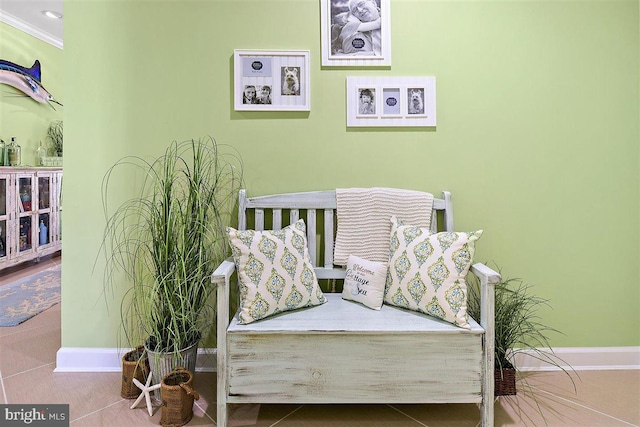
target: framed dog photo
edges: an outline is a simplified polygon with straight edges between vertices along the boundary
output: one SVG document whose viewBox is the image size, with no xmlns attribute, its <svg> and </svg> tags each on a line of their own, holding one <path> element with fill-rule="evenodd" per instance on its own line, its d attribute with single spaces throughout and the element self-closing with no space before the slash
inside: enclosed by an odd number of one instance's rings
<svg viewBox="0 0 640 427">
<path fill-rule="evenodd" d="M 234 110 L 239 111 L 310 111 L 310 104 L 309 51 L 264 51 L 234 50 Z"/>
<path fill-rule="evenodd" d="M 435 77 L 427 76 L 425 77 L 347 77 L 347 127 L 436 127 L 436 90 Z"/>
<path fill-rule="evenodd" d="M 391 66 L 390 0 L 320 0 L 321 12 L 321 40 L 322 66 L 346 66 L 350 67 L 373 66 Z"/>
</svg>

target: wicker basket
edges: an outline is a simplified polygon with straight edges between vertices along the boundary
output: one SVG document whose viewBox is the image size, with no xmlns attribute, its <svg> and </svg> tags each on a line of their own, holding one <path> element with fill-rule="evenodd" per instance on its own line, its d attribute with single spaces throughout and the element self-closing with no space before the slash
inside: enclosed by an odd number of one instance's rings
<svg viewBox="0 0 640 427">
<path fill-rule="evenodd" d="M 144 352 L 144 346 L 140 346 L 135 349 L 128 352 L 122 357 L 122 375 L 121 396 L 126 399 L 132 399 L 136 398 L 140 395 L 141 391 L 133 382 L 134 378 L 144 384 L 149 373 L 148 360 Z"/>
<path fill-rule="evenodd" d="M 191 372 L 184 368 L 177 368 L 162 379 L 161 388 L 162 400 L 160 425 L 167 427 L 176 427 L 185 425 L 190 421 L 193 415 L 193 401 L 199 399 L 199 395 L 193 388 L 193 376 Z"/>
<path fill-rule="evenodd" d="M 495 382 L 494 395 L 497 396 L 516 395 L 516 370 L 512 367 L 504 367 L 501 369 L 497 366 L 494 371 L 494 378 Z"/>
</svg>

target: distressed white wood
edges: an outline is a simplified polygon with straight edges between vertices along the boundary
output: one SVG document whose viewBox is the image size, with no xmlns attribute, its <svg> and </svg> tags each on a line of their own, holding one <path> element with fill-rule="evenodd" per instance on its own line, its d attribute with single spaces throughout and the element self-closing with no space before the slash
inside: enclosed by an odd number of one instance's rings
<svg viewBox="0 0 640 427">
<path fill-rule="evenodd" d="M 296 222 L 299 218 L 299 210 L 297 209 L 291 209 L 290 212 L 290 223 L 292 223 Z"/>
<path fill-rule="evenodd" d="M 226 426 L 227 416 L 227 398 L 228 394 L 227 373 L 227 327 L 229 323 L 229 300 L 230 280 L 231 276 L 235 270 L 235 263 L 231 260 L 225 260 L 212 274 L 212 282 L 217 288 L 217 393 L 217 419 L 220 420 L 218 425 Z"/>
<path fill-rule="evenodd" d="M 346 272 L 345 267 L 335 266 L 333 267 L 318 267 L 314 268 L 316 275 L 318 279 L 344 279 Z"/>
<path fill-rule="evenodd" d="M 282 209 L 273 209 L 272 214 L 272 229 L 276 230 L 280 230 L 282 227 Z"/>
<path fill-rule="evenodd" d="M 470 318 L 471 330 L 466 330 L 426 315 L 385 305 L 378 311 L 366 309 L 353 302 L 342 300 L 340 294 L 326 294 L 328 302 L 317 307 L 285 313 L 246 325 L 239 325 L 236 315 L 229 321 L 229 295 L 234 264 L 228 259 L 214 273 L 212 280 L 218 287 L 218 426 L 227 426 L 227 403 L 417 403 L 474 402 L 482 405 L 482 426 L 493 426 L 494 285 L 501 279 L 499 275 L 482 264 L 474 264 L 470 269 L 480 279 L 482 302 L 480 325 Z M 319 243 L 325 247 L 323 266 L 314 268 L 319 279 L 345 279 L 345 268 L 333 265 L 335 191 L 297 193 L 247 198 L 243 189 L 239 196 L 239 228 L 246 229 L 247 210 L 253 210 L 257 226 L 264 227 L 265 211 L 272 209 L 273 229 L 282 227 L 282 210 L 290 210 L 289 221 L 294 223 L 300 216 L 300 210 L 305 210 L 310 251 L 316 264 L 316 209 L 324 212 L 324 228 Z M 453 221 L 451 193 L 444 191 L 441 199 L 434 199 L 434 210 L 443 212 L 443 227 L 445 231 L 453 231 Z"/>
<path fill-rule="evenodd" d="M 262 209 L 256 209 L 255 212 L 254 230 L 260 231 L 264 230 L 264 223 L 265 217 L 264 210 Z"/>
<path fill-rule="evenodd" d="M 238 230 L 247 230 L 247 222 L 246 211 L 248 202 L 245 189 L 241 189 L 239 192 L 238 203 Z"/>
<path fill-rule="evenodd" d="M 307 214 L 305 223 L 306 225 L 308 248 L 310 257 L 312 264 L 315 268 L 318 264 L 316 249 L 316 210 L 311 209 L 307 210 Z"/>
<path fill-rule="evenodd" d="M 387 305 L 383 305 L 381 310 L 363 310 L 363 306 L 352 301 L 343 300 L 340 293 L 326 293 L 327 302 L 319 306 L 283 313 L 272 317 L 265 321 L 258 321 L 244 325 L 238 323 L 237 315 L 232 319 L 227 330 L 228 334 L 244 334 L 248 333 L 275 334 L 303 333 L 310 334 L 322 334 L 326 332 L 337 332 L 354 335 L 384 333 L 404 334 L 425 333 L 444 335 L 483 335 L 484 329 L 472 319 L 470 319 L 471 328 L 470 332 L 449 323 L 424 314 Z"/>
<path fill-rule="evenodd" d="M 331 268 L 333 264 L 333 257 L 334 237 L 333 233 L 334 227 L 334 209 L 325 209 L 324 212 L 324 268 Z"/>
<path fill-rule="evenodd" d="M 320 191 L 297 193 L 293 193 L 274 195 L 252 197 L 246 199 L 246 204 L 245 209 L 250 209 L 258 207 L 267 208 L 296 209 L 322 209 L 327 208 L 332 209 L 336 208 L 335 190 Z M 246 190 L 240 190 L 243 191 L 246 197 Z"/>
<path fill-rule="evenodd" d="M 443 191 L 442 193 L 444 205 L 443 212 L 444 210 L 444 227 L 445 231 L 454 231 L 453 212 L 451 193 L 447 191 Z"/>
<path fill-rule="evenodd" d="M 311 334 L 304 332 L 287 334 L 235 333 L 228 336 L 229 347 L 234 350 L 229 355 L 228 375 L 230 402 L 287 403 L 416 403 L 481 402 L 482 336 L 469 334 L 441 335 L 429 333 L 385 333 L 373 334 L 331 333 Z M 464 351 L 473 347 L 476 351 Z"/>
<path fill-rule="evenodd" d="M 494 325 L 495 313 L 495 286 L 501 279 L 500 275 L 483 264 L 478 263 L 471 266 L 471 270 L 478 278 L 480 282 L 481 308 L 481 316 L 480 323 L 485 330 L 484 343 L 483 366 L 483 376 L 482 393 L 483 397 L 482 414 L 482 422 L 484 426 L 493 426 L 494 420 L 494 371 L 495 331 Z"/>
</svg>

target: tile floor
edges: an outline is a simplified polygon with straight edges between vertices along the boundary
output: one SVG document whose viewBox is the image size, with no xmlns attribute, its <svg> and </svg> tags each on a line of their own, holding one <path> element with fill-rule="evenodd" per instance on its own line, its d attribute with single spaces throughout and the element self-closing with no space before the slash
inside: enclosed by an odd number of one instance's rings
<svg viewBox="0 0 640 427">
<path fill-rule="evenodd" d="M 60 345 L 60 305 L 57 305 L 18 326 L 0 329 L 0 403 L 68 403 L 70 407 L 70 425 L 76 427 L 94 427 L 103 426 L 126 427 L 159 425 L 160 413 L 158 407 L 151 418 L 143 405 L 133 410 L 129 409 L 131 401 L 120 398 L 120 373 L 54 373 L 56 352 Z M 519 390 L 517 397 L 499 397 L 496 406 L 496 426 L 545 426 L 571 426 L 640 426 L 640 370 L 627 371 L 582 371 L 576 379 L 577 394 L 573 389 L 572 382 L 561 373 L 549 372 L 528 373 L 527 378 L 531 390 Z M 446 405 L 244 405 L 232 408 L 230 426 L 327 427 L 438 427 L 477 426 L 480 414 L 478 408 L 472 404 L 450 404 Z M 194 405 L 194 416 L 188 426 L 214 426 L 216 415 L 215 373 L 197 372 L 195 378 L 195 387 L 202 397 Z M 61 257 L 52 257 L 37 263 L 32 263 L 0 273 L 0 286 L 61 262 Z"/>
</svg>

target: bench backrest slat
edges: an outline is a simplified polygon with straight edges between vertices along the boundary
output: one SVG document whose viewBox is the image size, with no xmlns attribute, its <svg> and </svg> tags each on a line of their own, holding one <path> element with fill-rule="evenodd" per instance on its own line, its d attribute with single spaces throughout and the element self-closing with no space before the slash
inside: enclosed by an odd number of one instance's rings
<svg viewBox="0 0 640 427">
<path fill-rule="evenodd" d="M 238 228 L 246 231 L 248 218 L 253 214 L 254 222 L 254 229 L 260 231 L 267 229 L 277 230 L 296 221 L 301 217 L 305 220 L 310 257 L 319 279 L 343 279 L 345 272 L 343 267 L 333 265 L 333 251 L 336 228 L 336 190 L 281 194 L 248 198 L 244 189 L 239 194 Z M 441 231 L 453 231 L 453 216 L 451 198 L 451 193 L 444 191 L 441 198 L 434 198 L 431 226 L 432 232 Z M 283 223 L 283 217 L 289 210 L 289 223 Z M 439 230 L 438 213 L 442 213 L 443 221 Z M 322 221 L 323 225 L 319 231 L 318 218 Z M 270 224 L 266 223 L 267 219 L 271 220 Z"/>
</svg>

